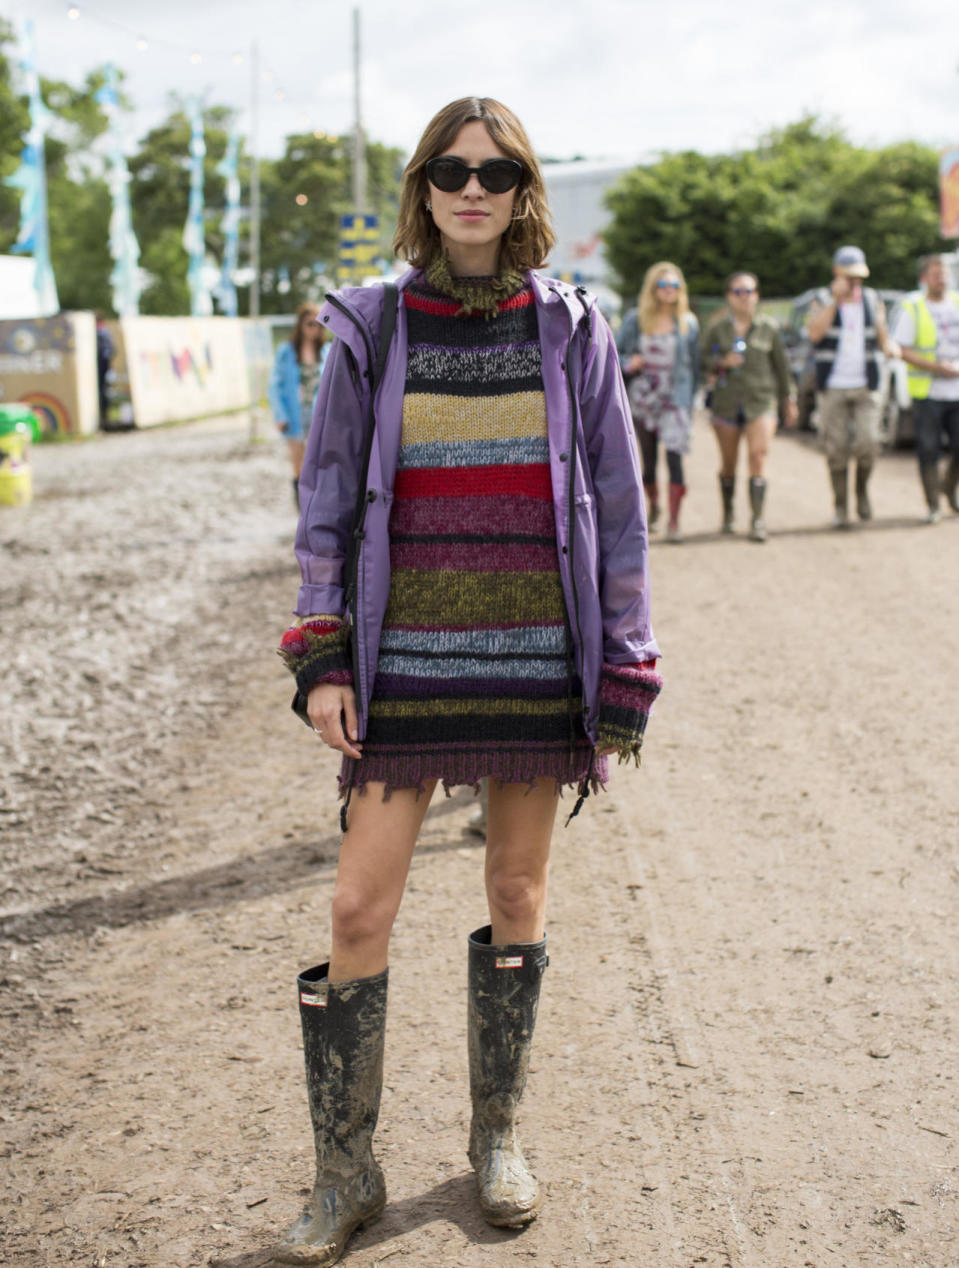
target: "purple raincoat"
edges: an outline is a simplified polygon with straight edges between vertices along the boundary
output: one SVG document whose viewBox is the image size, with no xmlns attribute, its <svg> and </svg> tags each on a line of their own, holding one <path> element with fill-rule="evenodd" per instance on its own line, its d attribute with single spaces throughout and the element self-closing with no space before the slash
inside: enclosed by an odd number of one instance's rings
<svg viewBox="0 0 959 1268">
<path fill-rule="evenodd" d="M 635 437 L 613 335 L 593 302 L 569 285 L 531 273 L 537 308 L 560 576 L 584 698 L 583 724 L 593 744 L 597 743 L 601 664 L 634 664 L 661 656 L 650 625 L 647 527 Z M 303 580 L 295 610 L 299 616 L 346 614 L 347 604 L 344 565 L 351 531 L 369 408 L 369 379 L 377 345 L 384 290 L 377 287 L 346 289 L 331 296 L 319 315 L 336 336 L 323 374 L 299 484 L 301 512 L 295 544 Z M 389 522 L 401 432 L 408 345 L 403 289 L 415 274 L 412 270 L 399 279 L 399 304 L 395 332 L 375 400 L 376 427 L 368 473 L 365 533 L 359 551 L 351 609 L 354 670 L 360 740 L 364 738 L 383 619 L 390 591 Z"/>
</svg>

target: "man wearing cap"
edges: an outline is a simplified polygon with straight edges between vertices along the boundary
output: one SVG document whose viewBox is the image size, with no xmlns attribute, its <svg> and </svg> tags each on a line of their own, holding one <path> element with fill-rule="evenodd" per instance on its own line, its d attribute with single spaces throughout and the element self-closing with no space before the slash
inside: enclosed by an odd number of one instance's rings
<svg viewBox="0 0 959 1268">
<path fill-rule="evenodd" d="M 940 493 L 944 491 L 951 510 L 959 512 L 959 312 L 959 293 L 949 289 L 946 263 L 940 254 L 921 257 L 919 268 L 920 291 L 906 297 L 899 306 L 894 333 L 908 367 L 908 386 L 913 405 L 919 473 L 928 508 L 926 523 L 934 524 L 940 519 Z M 950 461 L 944 481 L 940 484 L 939 464 L 943 431 L 949 435 Z"/>
<path fill-rule="evenodd" d="M 861 283 L 870 274 L 862 249 L 848 244 L 837 249 L 833 258 L 833 279 L 830 287 L 819 292 L 810 309 L 807 327 L 813 346 L 819 406 L 820 428 L 832 484 L 835 509 L 833 527 L 849 528 L 848 497 L 848 469 L 851 459 L 856 461 L 856 508 L 861 521 L 872 517 L 867 485 L 879 450 L 881 351 L 891 358 L 899 355 L 899 349 L 889 336 L 883 304 L 876 292 Z"/>
</svg>

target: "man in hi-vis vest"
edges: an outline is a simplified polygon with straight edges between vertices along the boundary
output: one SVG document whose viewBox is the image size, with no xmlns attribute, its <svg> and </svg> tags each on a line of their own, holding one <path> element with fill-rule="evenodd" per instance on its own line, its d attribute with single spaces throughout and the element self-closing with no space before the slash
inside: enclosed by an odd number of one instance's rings
<svg viewBox="0 0 959 1268">
<path fill-rule="evenodd" d="M 908 388 L 912 398 L 919 472 L 928 508 L 926 523 L 937 523 L 940 517 L 940 491 L 944 492 L 952 510 L 958 512 L 957 489 L 959 485 L 959 293 L 949 289 L 946 263 L 941 255 L 931 254 L 920 259 L 919 278 L 924 289 L 903 299 L 896 320 L 895 337 L 902 346 L 902 356 L 908 365 Z M 943 431 L 949 435 L 950 462 L 942 485 L 939 470 Z"/>
<path fill-rule="evenodd" d="M 821 433 L 832 484 L 835 509 L 833 528 L 848 528 L 848 467 L 853 458 L 856 463 L 856 503 L 859 519 L 868 520 L 872 515 L 867 486 L 880 445 L 879 427 L 881 412 L 881 351 L 891 358 L 900 354 L 889 335 L 883 304 L 876 292 L 861 283 L 870 274 L 862 249 L 849 245 L 839 247 L 833 258 L 833 279 L 829 289 L 823 288 L 811 305 L 807 328 L 813 347 Z"/>
</svg>

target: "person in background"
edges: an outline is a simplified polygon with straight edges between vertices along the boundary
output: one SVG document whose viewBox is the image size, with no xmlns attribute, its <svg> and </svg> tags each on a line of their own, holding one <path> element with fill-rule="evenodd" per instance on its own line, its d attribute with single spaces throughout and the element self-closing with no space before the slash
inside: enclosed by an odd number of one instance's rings
<svg viewBox="0 0 959 1268">
<path fill-rule="evenodd" d="M 627 311 L 616 340 L 642 456 L 643 482 L 651 529 L 659 520 L 659 499 L 657 477 L 658 446 L 661 441 L 666 453 L 669 482 L 669 514 L 666 540 L 680 542 L 679 512 L 686 489 L 682 457 L 689 452 L 692 426 L 692 407 L 699 380 L 699 326 L 690 308 L 683 271 L 668 261 L 653 264 L 645 273 L 636 308 Z"/>
<path fill-rule="evenodd" d="M 299 510 L 299 482 L 319 379 L 329 350 L 328 342 L 330 337 L 325 327 L 318 323 L 319 308 L 315 303 L 307 302 L 298 306 L 293 334 L 281 343 L 277 351 L 268 390 L 274 422 L 287 441 L 292 468 L 294 502 Z"/>
<path fill-rule="evenodd" d="M 908 366 L 908 388 L 912 399 L 919 473 L 928 508 L 926 522 L 934 525 L 940 518 L 940 494 L 944 491 L 949 507 L 959 514 L 959 327 L 959 293 L 949 288 L 945 259 L 937 253 L 920 259 L 919 277 L 923 290 L 903 300 L 896 315 L 893 335 Z M 949 437 L 950 461 L 942 484 L 939 470 L 943 432 Z"/>
<path fill-rule="evenodd" d="M 594 303 L 571 287 L 537 274 L 554 243 L 543 174 L 517 116 L 494 99 L 469 97 L 448 104 L 430 121 L 403 175 L 394 250 L 412 265 L 393 292 L 382 286 L 350 288 L 331 296 L 320 317 L 336 334 L 320 390 L 302 474 L 302 510 L 295 545 L 303 577 L 294 622 L 280 645 L 317 740 L 340 754 L 345 823 L 332 902 L 330 960 L 299 974 L 298 991 L 316 1159 L 316 1181 L 305 1211 L 273 1253 L 272 1264 L 333 1264 L 354 1229 L 383 1210 L 386 1183 L 371 1150 L 382 1088 L 390 939 L 420 828 L 435 789 L 488 781 L 488 822 L 484 878 L 489 921 L 466 937 L 467 1045 L 472 1112 L 468 1151 L 483 1217 L 493 1225 L 517 1229 L 537 1217 L 542 1195 L 516 1135 L 516 1115 L 526 1082 L 546 953 L 545 921 L 550 844 L 561 788 L 577 788 L 576 813 L 592 785 L 606 782 L 608 755 L 638 758 L 648 714 L 661 687 L 650 617 L 646 522 L 637 449 L 613 336 Z M 422 931 L 423 981 L 413 986 L 430 1009 L 429 960 L 449 953 L 428 927 Z M 395 302 L 395 334 L 385 336 Z"/>
<path fill-rule="evenodd" d="M 856 463 L 855 483 L 857 514 L 863 522 L 873 517 L 868 485 L 880 444 L 881 391 L 881 349 L 889 358 L 899 356 L 899 350 L 888 334 L 884 305 L 875 291 L 861 284 L 870 275 L 865 256 L 859 246 L 839 246 L 833 257 L 833 279 L 829 288 L 821 290 L 811 306 L 806 325 L 814 352 L 821 432 L 832 486 L 834 505 L 833 528 L 849 529 L 848 494 L 848 466 L 853 459 Z"/>
<path fill-rule="evenodd" d="M 115 355 L 114 341 L 108 328 L 104 314 L 98 310 L 95 315 L 96 327 L 97 377 L 98 384 L 99 424 L 101 429 L 107 427 L 109 422 L 109 386 L 111 366 Z"/>
<path fill-rule="evenodd" d="M 751 517 L 750 539 L 761 543 L 767 539 L 764 512 L 767 483 L 765 471 L 771 440 L 777 428 L 780 406 L 787 426 L 794 427 L 798 414 L 795 391 L 778 324 L 772 318 L 757 313 L 759 286 L 756 274 L 741 271 L 729 275 L 724 288 L 726 311 L 709 322 L 702 337 L 704 366 L 712 381 L 710 406 L 714 431 L 720 452 L 721 532 L 734 532 L 734 496 L 739 444 L 744 435 L 747 444 Z"/>
</svg>

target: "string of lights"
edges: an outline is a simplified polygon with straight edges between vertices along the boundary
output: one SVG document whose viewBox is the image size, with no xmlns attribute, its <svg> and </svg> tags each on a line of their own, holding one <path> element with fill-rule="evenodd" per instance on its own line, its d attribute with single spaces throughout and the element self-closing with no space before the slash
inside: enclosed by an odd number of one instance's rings
<svg viewBox="0 0 959 1268">
<path fill-rule="evenodd" d="M 138 55 L 143 55 L 155 49 L 163 49 L 178 56 L 192 66 L 229 62 L 238 67 L 250 64 L 250 54 L 238 49 L 206 48 L 154 35 L 101 12 L 94 6 L 70 3 L 64 7 L 67 20 L 75 22 L 91 22 L 118 32 L 127 38 Z M 291 105 L 295 98 L 290 94 L 273 67 L 266 63 L 259 52 L 258 57 L 259 70 L 258 79 L 275 103 Z M 302 131 L 312 131 L 318 138 L 327 134 L 308 113 L 301 111 L 296 119 Z"/>
</svg>

